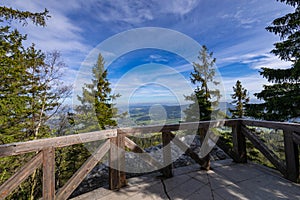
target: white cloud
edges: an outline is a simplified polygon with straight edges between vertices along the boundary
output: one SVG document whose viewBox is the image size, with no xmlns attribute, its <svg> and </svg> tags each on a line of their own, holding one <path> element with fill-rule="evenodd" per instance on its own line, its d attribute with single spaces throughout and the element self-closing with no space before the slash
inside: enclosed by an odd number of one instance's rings
<svg viewBox="0 0 300 200">
<path fill-rule="evenodd" d="M 290 68 L 292 63 L 290 62 L 283 61 L 278 58 L 275 56 L 269 54 L 265 54 L 264 57 L 255 59 L 256 58 L 251 58 L 253 59 L 243 61 L 243 62 L 248 63 L 249 63 L 251 68 L 258 69 L 260 69 L 264 67 L 268 68 L 277 69 L 285 69 Z"/>
<path fill-rule="evenodd" d="M 162 56 L 158 54 L 153 54 L 149 56 L 149 61 L 152 62 L 166 62 L 169 60 L 167 59 Z"/>
<path fill-rule="evenodd" d="M 118 1 L 89 1 L 85 2 L 86 6 L 84 8 L 94 12 L 95 16 L 95 18 L 99 20 L 99 21 L 110 22 L 118 21 L 130 23 L 140 23 L 148 20 L 152 20 L 153 18 L 153 14 L 151 9 L 150 9 L 152 6 L 151 1 L 139 1 L 126 0 L 122 0 Z M 101 11 L 97 13 L 96 9 L 101 9 Z"/>
<path fill-rule="evenodd" d="M 226 97 L 227 101 L 231 101 L 231 96 L 230 96 L 233 92 L 233 86 L 235 86 L 237 80 L 240 80 L 244 88 L 248 90 L 250 97 L 250 101 L 253 102 L 257 101 L 256 96 L 255 98 L 254 94 L 259 92 L 263 89 L 263 85 L 267 85 L 270 84 L 269 82 L 257 73 L 249 75 L 238 77 L 237 78 L 227 77 L 223 77 L 223 81 L 222 82 L 225 88 L 226 93 Z"/>
<path fill-rule="evenodd" d="M 247 15 L 246 13 L 249 13 L 249 11 L 245 11 L 244 9 L 239 9 L 241 10 L 237 10 L 236 13 L 232 14 L 226 14 L 221 16 L 222 19 L 231 20 L 238 24 L 238 26 L 240 26 L 244 28 L 252 28 L 252 27 L 255 23 L 259 23 L 261 21 L 252 16 Z"/>
<path fill-rule="evenodd" d="M 173 0 L 171 1 L 166 1 L 167 3 L 167 5 L 163 6 L 163 8 L 166 12 L 170 12 L 171 13 L 183 15 L 188 13 L 192 11 L 195 7 L 197 7 L 201 0 Z"/>
<path fill-rule="evenodd" d="M 123 22 L 131 24 L 138 24 L 149 21 L 153 20 L 160 17 L 161 15 L 168 14 L 183 15 L 187 14 L 193 10 L 202 0 L 174 0 L 170 1 L 152 0 L 142 0 L 138 1 L 130 0 L 106 1 L 89 0 L 84 2 L 84 9 L 90 10 L 91 12 L 95 13 L 95 18 L 100 21 L 105 22 Z M 100 8 L 101 12 L 97 12 Z"/>
<path fill-rule="evenodd" d="M 219 61 L 221 63 L 237 63 L 248 64 L 249 67 L 253 69 L 260 69 L 264 67 L 274 69 L 283 69 L 290 68 L 292 63 L 290 62 L 280 60 L 280 59 L 272 54 L 268 53 L 259 52 L 255 53 L 251 53 L 237 56 L 233 56 L 224 58 Z"/>
<path fill-rule="evenodd" d="M 25 44 L 29 45 L 34 42 L 38 48 L 44 51 L 48 51 L 57 50 L 64 52 L 74 52 L 72 51 L 86 52 L 91 48 L 83 42 L 84 40 L 81 35 L 84 30 L 69 19 L 66 12 L 71 6 L 70 1 L 64 2 L 64 6 L 61 5 L 61 2 L 55 1 L 49 1 L 45 2 L 32 0 L 34 1 L 6 1 L 4 2 L 6 6 L 10 6 L 17 9 L 24 10 L 28 10 L 32 12 L 42 12 L 46 8 L 50 11 L 49 15 L 51 16 L 46 22 L 46 27 L 38 27 L 28 22 L 28 26 L 23 27 L 19 24 L 14 24 L 22 33 L 26 33 L 28 35 L 28 39 Z M 76 2 L 72 5 L 75 6 Z"/>
<path fill-rule="evenodd" d="M 136 95 L 140 98 L 142 94 L 142 96 L 149 101 L 154 102 L 160 98 L 164 98 L 169 97 L 169 99 L 177 99 L 180 103 L 184 102 L 184 95 L 189 95 L 194 91 L 190 86 L 190 81 L 185 79 L 183 76 L 171 68 L 163 65 L 155 64 L 148 64 L 136 67 L 125 74 L 119 79 L 117 83 L 113 85 L 114 93 L 118 93 L 122 96 L 117 100 L 119 104 L 126 104 L 132 96 Z"/>
</svg>

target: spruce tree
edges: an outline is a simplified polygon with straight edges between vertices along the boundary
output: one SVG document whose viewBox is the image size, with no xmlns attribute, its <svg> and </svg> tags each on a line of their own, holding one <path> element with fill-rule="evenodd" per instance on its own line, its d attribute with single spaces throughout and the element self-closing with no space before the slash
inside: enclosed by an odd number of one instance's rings
<svg viewBox="0 0 300 200">
<path fill-rule="evenodd" d="M 292 63 L 290 68 L 286 69 L 280 69 L 262 68 L 260 74 L 270 82 L 274 84 L 271 85 L 264 85 L 264 89 L 260 92 L 255 94 L 258 99 L 264 102 L 260 104 L 250 104 L 247 109 L 248 115 L 257 118 L 268 120 L 285 121 L 298 119 L 300 115 L 300 60 L 299 62 L 300 52 L 299 46 L 300 44 L 300 9 L 298 0 L 279 0 L 295 8 L 295 11 L 284 16 L 274 20 L 271 25 L 266 28 L 266 30 L 280 37 L 281 41 L 274 44 L 275 48 L 271 52 L 284 61 L 288 61 Z"/>
<path fill-rule="evenodd" d="M 27 35 L 23 35 L 16 29 L 13 30 L 9 25 L 11 21 L 17 21 L 21 23 L 25 26 L 28 22 L 27 20 L 32 21 L 35 25 L 45 26 L 46 19 L 49 17 L 47 9 L 41 13 L 33 13 L 26 11 L 21 11 L 1 6 L 0 9 L 0 63 L 1 67 L 0 74 L 0 144 L 25 141 L 49 136 L 51 132 L 47 121 L 58 111 L 64 100 L 70 93 L 70 87 L 63 84 L 60 80 L 64 64 L 60 58 L 60 54 L 56 51 L 46 54 L 36 49 L 34 44 L 25 49 L 23 42 L 27 39 Z M 9 199 L 36 199 L 41 197 L 41 181 L 42 171 L 38 169 L 25 181 L 20 185 L 22 186 L 7 198 Z M 1 165 L 0 184 L 12 175 L 21 166 L 29 160 L 35 153 L 30 154 L 25 154 L 17 156 L 1 158 Z"/>
<path fill-rule="evenodd" d="M 1 68 L 0 73 L 0 123 L 0 142 L 3 144 L 30 139 L 31 133 L 29 126 L 29 118 L 32 117 L 32 106 L 33 98 L 29 95 L 34 89 L 34 81 L 39 77 L 33 77 L 29 70 L 34 66 L 41 65 L 43 62 L 43 54 L 32 46 L 26 49 L 23 45 L 23 41 L 28 37 L 23 35 L 17 30 L 13 30 L 9 25 L 12 20 L 21 22 L 24 25 L 28 24 L 27 19 L 31 20 L 35 25 L 45 26 L 45 22 L 48 16 L 48 11 L 46 10 L 41 13 L 33 13 L 26 11 L 15 10 L 4 6 L 0 6 L 0 56 L 0 64 Z"/>
<path fill-rule="evenodd" d="M 208 52 L 207 46 L 202 46 L 201 50 L 200 50 L 198 58 L 200 63 L 193 62 L 194 72 L 191 73 L 191 81 L 196 87 L 193 94 L 189 96 L 185 96 L 185 99 L 192 102 L 184 112 L 186 116 L 186 121 L 197 121 L 210 120 L 215 118 L 214 112 L 214 108 L 218 105 L 218 102 L 221 96 L 219 90 L 214 88 L 209 87 L 216 86 L 220 83 L 214 80 L 215 74 L 215 68 L 214 70 L 216 60 L 213 56 L 213 52 Z"/>
<path fill-rule="evenodd" d="M 39 65 L 43 63 L 43 55 L 32 46 L 26 49 L 23 45 L 23 41 L 26 40 L 26 35 L 22 35 L 18 30 L 12 29 L 9 25 L 12 20 L 17 21 L 26 25 L 28 20 L 32 21 L 35 25 L 45 26 L 45 22 L 48 16 L 48 11 L 40 13 L 33 13 L 26 11 L 22 11 L 16 10 L 2 6 L 0 6 L 0 64 L 1 66 L 0 75 L 0 140 L 1 144 L 28 140 L 33 139 L 34 135 L 32 129 L 33 119 L 33 97 L 30 93 L 35 90 L 33 82 L 37 80 L 37 77 L 33 77 L 30 70 L 31 67 Z M 22 184 L 20 189 L 16 190 L 13 194 L 9 196 L 9 199 L 32 199 L 39 196 L 41 190 L 35 186 L 40 185 L 40 170 L 36 170 L 33 175 Z M 33 155 L 26 154 L 18 156 L 1 158 L 1 177 L 0 182 L 2 183 L 16 171 L 23 164 L 28 161 L 28 158 Z"/>
<path fill-rule="evenodd" d="M 232 114 L 232 118 L 241 118 L 244 116 L 245 112 L 245 107 L 248 102 L 249 102 L 249 98 L 247 92 L 248 91 L 244 88 L 243 87 L 240 81 L 238 79 L 235 86 L 233 86 L 233 90 L 234 92 L 231 96 L 233 100 L 232 103 L 232 105 L 235 105 L 235 108 L 233 109 L 229 109 L 229 110 Z"/>
<path fill-rule="evenodd" d="M 113 102 L 120 94 L 111 94 L 110 82 L 107 77 L 108 72 L 104 67 L 105 62 L 101 54 L 99 53 L 97 61 L 92 70 L 93 75 L 92 82 L 84 85 L 83 89 L 82 96 L 78 96 L 78 99 L 81 103 L 76 109 L 80 122 L 85 125 L 84 130 L 85 131 L 102 130 L 111 127 L 117 126 L 117 121 L 113 118 L 117 116 L 117 110 L 114 106 Z"/>
<path fill-rule="evenodd" d="M 189 101 L 193 101 L 184 112 L 186 116 L 186 121 L 201 121 L 215 119 L 217 116 L 218 112 L 215 108 L 218 104 L 221 95 L 218 89 L 212 88 L 216 86 L 220 83 L 214 80 L 215 74 L 215 68 L 214 70 L 216 60 L 213 56 L 213 53 L 208 51 L 207 46 L 202 46 L 198 58 L 200 63 L 193 62 L 194 72 L 191 73 L 191 81 L 196 87 L 193 94 L 184 98 Z M 210 167 L 209 153 L 206 148 L 202 150 L 204 163 L 202 167 L 208 170 Z M 203 143 L 206 135 L 209 130 L 205 128 L 197 129 L 198 135 L 199 133 L 201 143 Z"/>
</svg>

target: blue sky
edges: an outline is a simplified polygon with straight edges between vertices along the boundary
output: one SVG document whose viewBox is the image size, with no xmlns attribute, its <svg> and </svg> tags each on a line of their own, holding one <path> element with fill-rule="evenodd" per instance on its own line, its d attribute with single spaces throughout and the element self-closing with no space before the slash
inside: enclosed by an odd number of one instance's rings
<svg viewBox="0 0 300 200">
<path fill-rule="evenodd" d="M 54 0 L 3 0 L 0 4 L 19 9 L 39 12 L 46 8 L 50 11 L 51 18 L 47 22 L 47 27 L 43 28 L 29 24 L 25 27 L 19 27 L 22 33 L 28 34 L 27 44 L 35 43 L 37 47 L 44 51 L 59 50 L 68 68 L 63 78 L 65 82 L 75 85 L 75 93 L 79 93 L 80 85 L 88 81 L 91 74 L 89 70 L 84 67 L 93 65 L 93 60 L 88 59 L 92 52 L 97 52 L 97 46 L 117 34 L 137 28 L 150 27 L 157 27 L 175 31 L 188 37 L 195 41 L 200 45 L 206 45 L 217 60 L 216 67 L 218 78 L 222 81 L 221 88 L 224 100 L 229 101 L 233 86 L 237 80 L 241 80 L 243 86 L 249 90 L 251 101 L 255 101 L 254 93 L 261 90 L 263 84 L 267 84 L 266 80 L 261 77 L 258 72 L 261 67 L 282 68 L 289 67 L 289 63 L 283 62 L 269 53 L 273 47 L 273 43 L 280 39 L 264 29 L 275 19 L 293 10 L 292 8 L 274 0 L 143 0 L 136 1 L 128 0 L 66 0 L 62 1 Z M 113 89 L 123 96 L 119 103 L 134 102 L 148 103 L 158 101 L 165 103 L 177 103 L 183 100 L 183 96 L 192 93 L 193 86 L 189 84 L 189 74 L 192 70 L 192 66 L 187 59 L 175 53 L 164 49 L 146 48 L 127 52 L 115 58 L 112 62 L 108 61 L 109 76 Z M 126 48 L 131 45 L 125 40 L 121 43 L 113 44 L 113 49 Z M 181 45 L 179 41 L 174 40 L 170 43 Z M 158 34 L 156 43 L 162 40 Z M 109 52 L 102 52 L 105 56 L 110 56 Z M 135 38 L 131 38 L 131 43 L 134 43 Z"/>
</svg>

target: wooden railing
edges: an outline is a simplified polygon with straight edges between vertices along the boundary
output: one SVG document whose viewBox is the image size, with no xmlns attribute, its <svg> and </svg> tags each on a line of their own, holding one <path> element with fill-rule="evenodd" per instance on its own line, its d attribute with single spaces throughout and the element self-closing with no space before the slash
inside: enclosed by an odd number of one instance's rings
<svg viewBox="0 0 300 200">
<path fill-rule="evenodd" d="M 18 155 L 33 152 L 39 152 L 16 173 L 0 186 L 0 199 L 4 199 L 13 191 L 29 176 L 38 168 L 42 165 L 43 175 L 43 199 L 67 199 L 83 180 L 88 173 L 94 168 L 104 155 L 109 152 L 109 185 L 110 189 L 117 189 L 126 185 L 125 162 L 125 147 L 136 153 L 145 153 L 144 150 L 127 137 L 141 134 L 154 133 L 161 133 L 163 146 L 163 164 L 148 154 L 143 154 L 143 159 L 156 169 L 160 169 L 165 177 L 172 177 L 171 151 L 170 144 L 171 142 L 176 145 L 205 169 L 209 169 L 210 165 L 209 156 L 201 158 L 195 153 L 184 143 L 175 136 L 174 132 L 180 130 L 209 130 L 209 128 L 227 126 L 232 127 L 233 148 L 229 147 L 220 140 L 216 143 L 231 156 L 235 162 L 243 163 L 247 163 L 246 141 L 246 137 L 287 179 L 295 182 L 299 180 L 299 157 L 298 146 L 300 143 L 300 124 L 274 122 L 245 120 L 225 120 L 219 121 L 185 123 L 161 126 L 150 126 L 127 128 L 113 129 L 59 137 L 18 143 L 6 144 L 0 146 L 0 157 Z M 64 186 L 55 192 L 55 149 L 72 145 L 96 141 L 105 140 L 94 152 L 81 167 L 67 182 Z M 285 162 L 279 159 L 259 138 L 249 127 L 263 127 L 275 129 L 282 129 L 284 133 Z"/>
</svg>

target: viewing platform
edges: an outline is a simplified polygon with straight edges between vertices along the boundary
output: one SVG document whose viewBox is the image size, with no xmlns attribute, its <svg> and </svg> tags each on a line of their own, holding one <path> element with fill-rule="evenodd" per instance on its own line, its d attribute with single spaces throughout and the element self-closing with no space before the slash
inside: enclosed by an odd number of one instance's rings
<svg viewBox="0 0 300 200">
<path fill-rule="evenodd" d="M 141 200 L 168 199 L 177 200 L 181 199 L 194 200 L 231 200 L 235 199 L 244 200 L 263 200 L 268 199 L 272 200 L 281 199 L 286 199 L 293 200 L 300 199 L 300 185 L 284 179 L 277 171 L 261 165 L 251 163 L 245 164 L 234 163 L 231 159 L 227 160 L 212 162 L 212 170 L 207 171 L 203 170 L 199 170 L 199 165 L 193 165 L 174 169 L 174 177 L 167 179 L 162 179 L 157 172 L 146 176 L 137 177 L 128 179 L 128 186 L 124 187 L 117 191 L 113 191 L 106 188 L 100 188 L 88 193 L 76 197 L 71 200 Z"/>
<path fill-rule="evenodd" d="M 0 145 L 0 157 L 19 155 L 33 152 L 34 156 L 13 175 L 0 186 L 0 199 L 4 199 L 12 192 L 37 169 L 41 167 L 43 174 L 41 186 L 44 200 L 58 200 L 68 199 L 80 184 L 104 156 L 108 157 L 109 174 L 108 189 L 103 187 L 77 197 L 75 199 L 173 199 L 280 199 L 300 199 L 299 168 L 300 124 L 237 119 L 235 120 L 202 121 L 159 126 L 149 126 L 122 128 L 70 135 L 10 144 Z M 55 150 L 60 148 L 89 142 L 102 141 L 86 161 L 61 188 L 55 188 Z M 175 136 L 180 131 L 190 131 L 197 130 L 201 137 L 205 136 L 203 145 L 216 144 L 232 158 L 218 162 L 211 162 L 208 156 L 201 157 L 191 149 L 189 145 Z M 150 174 L 126 180 L 125 154 L 129 151 L 140 154 L 144 162 L 148 163 L 156 174 Z M 130 139 L 130 136 L 134 136 L 151 133 L 161 134 L 162 146 L 162 162 L 156 159 Z M 278 156 L 266 142 L 260 138 L 260 133 L 255 132 L 256 128 L 279 130 L 282 139 L 284 156 Z M 193 159 L 197 165 L 173 169 L 172 164 L 172 146 L 176 146 Z M 273 165 L 276 170 L 249 162 L 247 158 L 247 147 L 246 142 L 251 144 Z M 221 137 L 211 133 L 217 128 L 221 129 L 225 127 L 229 128 L 231 134 L 232 146 L 225 144 Z"/>
</svg>

